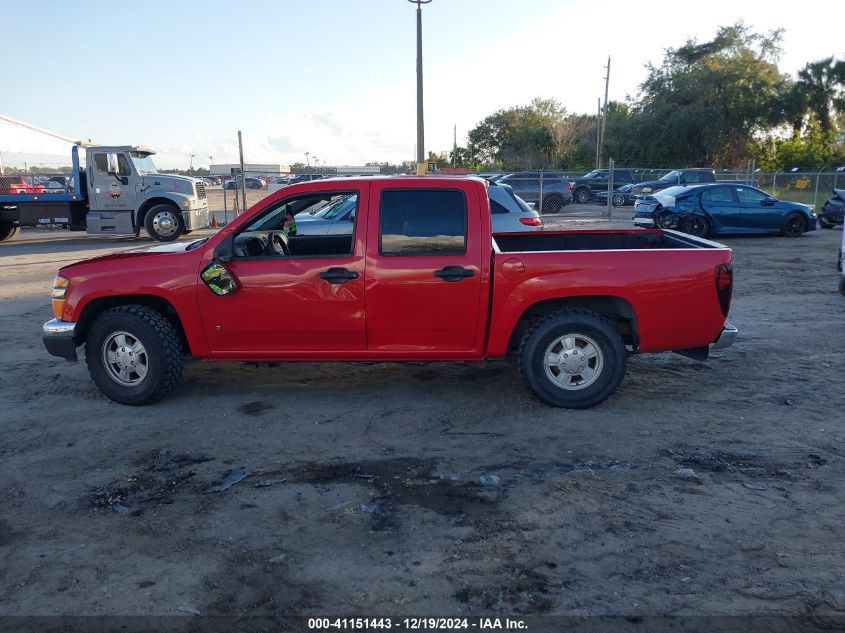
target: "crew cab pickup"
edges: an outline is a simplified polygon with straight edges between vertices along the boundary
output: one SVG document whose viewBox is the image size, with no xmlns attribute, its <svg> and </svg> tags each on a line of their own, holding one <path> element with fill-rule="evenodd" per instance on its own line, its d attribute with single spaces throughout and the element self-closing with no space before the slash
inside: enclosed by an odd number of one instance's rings
<svg viewBox="0 0 845 633">
<path fill-rule="evenodd" d="M 717 243 L 663 229 L 582 230 L 492 234 L 490 202 L 484 181 L 471 177 L 414 176 L 319 180 L 291 185 L 265 198 L 210 238 L 162 245 L 104 256 L 62 267 L 55 280 L 52 297 L 55 319 L 43 325 L 43 341 L 49 353 L 76 361 L 76 347 L 82 345 L 92 379 L 109 399 L 132 406 L 150 403 L 170 393 L 181 375 L 184 356 L 215 361 L 475 361 L 516 355 L 523 378 L 538 397 L 552 405 L 575 408 L 594 406 L 609 396 L 623 380 L 628 353 L 675 351 L 706 359 L 709 349 L 730 346 L 737 332 L 726 320 L 732 293 L 731 250 Z M 352 235 L 290 236 L 283 229 L 288 209 L 305 199 L 326 201 L 354 195 L 356 210 Z"/>
</svg>

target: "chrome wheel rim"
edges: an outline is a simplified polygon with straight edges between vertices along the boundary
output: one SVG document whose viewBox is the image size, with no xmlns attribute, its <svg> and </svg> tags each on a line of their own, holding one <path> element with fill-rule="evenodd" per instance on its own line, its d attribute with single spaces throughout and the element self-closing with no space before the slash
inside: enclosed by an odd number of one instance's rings
<svg viewBox="0 0 845 633">
<path fill-rule="evenodd" d="M 136 337 L 126 331 L 114 332 L 106 338 L 102 347 L 102 361 L 111 379 L 122 386 L 133 387 L 139 385 L 146 377 L 149 367 L 149 358 L 144 346 Z"/>
<path fill-rule="evenodd" d="M 168 237 L 176 233 L 178 226 L 178 222 L 175 214 L 169 211 L 160 211 L 153 217 L 153 228 L 156 233 L 164 237 Z"/>
<path fill-rule="evenodd" d="M 618 195 L 613 197 L 613 202 L 614 206 L 622 206 L 624 202 L 624 200 L 623 196 Z"/>
<path fill-rule="evenodd" d="M 604 358 L 601 349 L 594 339 L 582 334 L 571 333 L 557 338 L 546 348 L 544 366 L 546 375 L 556 387 L 568 390 L 579 390 L 587 388 L 598 379 L 602 372 L 604 364 Z"/>
</svg>

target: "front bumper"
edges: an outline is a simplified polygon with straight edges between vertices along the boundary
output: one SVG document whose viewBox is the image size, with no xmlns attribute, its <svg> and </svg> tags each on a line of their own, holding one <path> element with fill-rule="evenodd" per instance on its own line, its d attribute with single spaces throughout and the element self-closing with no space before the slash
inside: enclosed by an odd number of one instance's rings
<svg viewBox="0 0 845 633">
<path fill-rule="evenodd" d="M 203 206 L 187 209 L 183 209 L 183 218 L 186 230 L 194 230 L 207 227 L 210 223 L 210 215 L 207 203 Z"/>
<path fill-rule="evenodd" d="M 711 350 L 717 350 L 729 347 L 733 344 L 736 339 L 738 332 L 737 328 L 728 322 L 726 320 L 722 331 L 717 339 L 710 346 Z"/>
<path fill-rule="evenodd" d="M 62 321 L 58 319 L 54 319 L 45 323 L 42 327 L 42 340 L 46 349 L 50 354 L 73 362 L 77 362 L 76 345 L 74 338 L 75 334 L 76 323 Z"/>
</svg>

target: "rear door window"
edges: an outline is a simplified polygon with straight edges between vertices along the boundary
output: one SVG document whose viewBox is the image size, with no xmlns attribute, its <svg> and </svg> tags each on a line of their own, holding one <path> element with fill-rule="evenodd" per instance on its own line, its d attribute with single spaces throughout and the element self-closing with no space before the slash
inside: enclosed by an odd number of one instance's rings
<svg viewBox="0 0 845 633">
<path fill-rule="evenodd" d="M 715 203 L 734 202 L 733 193 L 729 187 L 714 187 L 702 192 L 701 197 L 702 202 L 707 203 Z"/>
<path fill-rule="evenodd" d="M 382 193 L 380 204 L 380 254 L 385 255 L 456 255 L 466 253 L 467 231 L 467 202 L 463 192 L 456 190 L 426 189 L 414 190 L 405 189 L 401 190 L 387 190 Z"/>
</svg>

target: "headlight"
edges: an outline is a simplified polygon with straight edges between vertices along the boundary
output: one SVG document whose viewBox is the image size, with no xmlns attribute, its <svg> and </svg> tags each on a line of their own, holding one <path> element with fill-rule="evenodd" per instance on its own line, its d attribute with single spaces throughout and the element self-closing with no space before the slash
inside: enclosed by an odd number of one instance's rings
<svg viewBox="0 0 845 633">
<path fill-rule="evenodd" d="M 51 295 L 54 315 L 57 319 L 61 319 L 64 306 L 66 293 L 69 286 L 70 281 L 66 278 L 60 275 L 57 275 L 54 280 Z"/>
<path fill-rule="evenodd" d="M 643 192 L 641 193 L 650 193 L 652 192 L 652 188 L 648 187 L 644 187 L 641 191 Z"/>
</svg>

